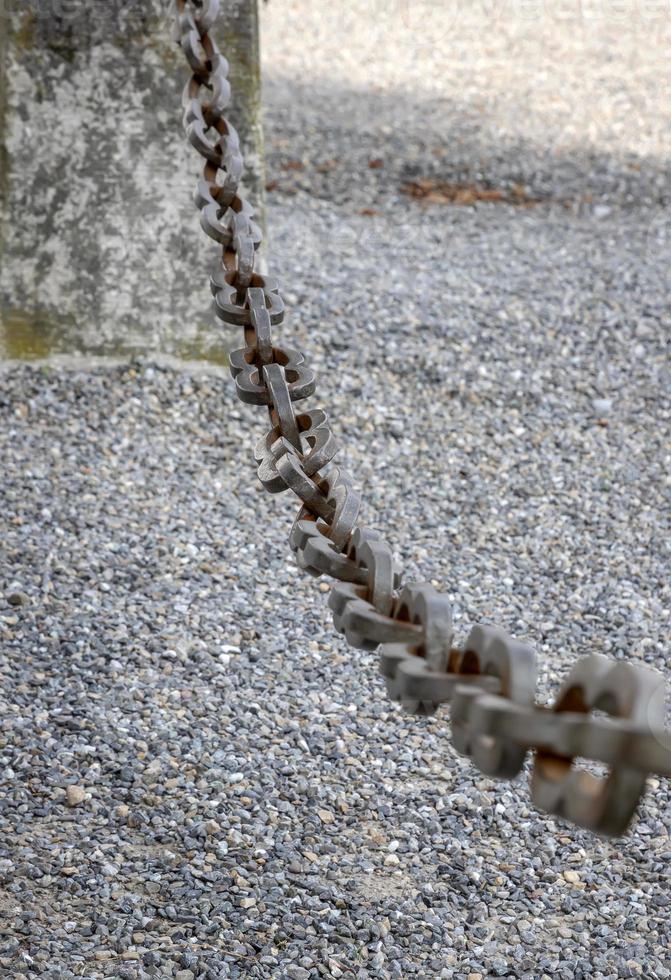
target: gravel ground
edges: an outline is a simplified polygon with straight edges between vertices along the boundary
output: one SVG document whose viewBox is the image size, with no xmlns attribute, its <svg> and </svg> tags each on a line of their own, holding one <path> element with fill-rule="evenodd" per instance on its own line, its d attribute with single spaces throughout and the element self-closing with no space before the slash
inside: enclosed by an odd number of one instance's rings
<svg viewBox="0 0 671 980">
<path fill-rule="evenodd" d="M 385 700 L 373 655 L 349 651 L 332 630 L 321 582 L 299 576 L 286 546 L 295 506 L 257 492 L 250 448 L 263 429 L 259 415 L 235 402 L 230 381 L 219 374 L 141 362 L 130 365 L 11 367 L 1 376 L 4 541 L 0 609 L 0 975 L 10 977 L 273 977 L 312 980 L 319 977 L 671 978 L 669 878 L 671 803 L 668 781 L 652 781 L 628 839 L 606 842 L 534 810 L 525 779 L 502 785 L 480 776 L 449 747 L 447 718 L 407 719 Z M 454 19 L 428 52 L 408 44 L 408 32 L 351 31 L 352 3 L 342 17 L 272 0 L 266 11 L 272 265 L 285 279 L 291 314 L 281 333 L 307 350 L 344 447 L 343 456 L 366 500 L 364 519 L 389 537 L 412 579 L 429 579 L 452 595 L 460 636 L 476 621 L 495 622 L 536 646 L 541 664 L 540 698 L 549 700 L 574 659 L 592 651 L 652 664 L 669 676 L 671 435 L 668 167 L 668 69 L 654 59 L 668 22 L 656 26 L 645 58 L 637 19 L 628 32 L 596 16 L 579 31 L 539 18 L 526 33 L 498 19 L 488 35 Z M 514 203 L 426 204 L 399 192 L 407 180 L 501 190 Z M 552 92 L 575 103 L 575 118 L 554 152 Z M 543 50 L 556 51 L 555 76 L 540 73 Z M 295 84 L 296 36 L 316 41 L 301 48 L 301 82 Z M 442 77 L 428 72 L 432 57 L 444 59 Z M 301 97 L 291 109 L 284 102 L 292 87 Z"/>
</svg>

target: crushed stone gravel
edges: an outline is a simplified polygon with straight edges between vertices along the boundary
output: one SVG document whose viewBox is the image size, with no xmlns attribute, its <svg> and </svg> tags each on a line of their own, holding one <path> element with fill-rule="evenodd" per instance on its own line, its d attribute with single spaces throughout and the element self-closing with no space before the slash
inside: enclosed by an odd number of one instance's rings
<svg viewBox="0 0 671 980">
<path fill-rule="evenodd" d="M 129 365 L 11 366 L 0 377 L 3 546 L 0 563 L 0 975 L 10 977 L 226 978 L 579 978 L 671 978 L 671 797 L 668 781 L 654 779 L 627 839 L 604 841 L 533 809 L 526 778 L 502 784 L 483 777 L 450 749 L 447 717 L 407 718 L 386 701 L 373 655 L 349 650 L 333 632 L 322 581 L 301 576 L 287 550 L 294 503 L 258 492 L 251 452 L 264 420 L 234 399 L 231 381 L 219 373 L 139 361 Z M 495 622 L 537 646 L 541 698 L 549 700 L 576 657 L 595 651 L 656 666 L 669 679 L 671 439 L 668 176 L 663 127 L 655 127 L 670 76 L 660 67 L 656 89 L 636 45 L 597 18 L 578 33 L 554 24 L 561 73 L 606 83 L 587 151 L 590 108 L 569 88 L 577 108 L 568 151 L 553 157 L 543 139 L 556 117 L 543 115 L 552 80 L 510 88 L 500 128 L 525 140 L 467 139 L 478 87 L 486 104 L 500 66 L 540 53 L 550 30 L 542 17 L 521 41 L 509 23 L 487 43 L 471 30 L 475 71 L 445 71 L 442 84 L 449 95 L 463 79 L 464 102 L 449 110 L 451 133 L 465 120 L 464 143 L 433 130 L 438 94 L 423 91 L 404 36 L 387 33 L 387 49 L 378 51 L 373 30 L 352 35 L 351 94 L 322 103 L 304 96 L 282 115 L 282 85 L 294 72 L 296 17 L 317 40 L 301 53 L 304 85 L 315 84 L 350 22 L 317 28 L 313 7 L 272 2 L 263 16 L 276 45 L 269 71 L 268 138 L 280 185 L 270 196 L 271 267 L 282 276 L 290 313 L 280 335 L 305 350 L 318 375 L 317 403 L 328 410 L 343 444 L 342 459 L 365 497 L 364 520 L 389 538 L 411 579 L 430 580 L 452 597 L 459 636 L 475 622 Z M 397 189 L 405 178 L 481 180 L 496 186 L 525 180 L 541 204 L 478 203 L 467 207 L 422 204 Z M 401 140 L 392 117 L 396 90 L 365 92 L 365 50 L 394 67 L 418 113 Z M 282 142 L 303 140 L 304 170 L 282 170 Z M 431 55 L 447 61 L 462 27 L 457 19 Z M 639 93 L 640 115 L 618 114 L 618 92 Z M 431 172 L 417 168 L 435 137 L 446 150 Z M 343 166 L 315 172 L 308 162 L 338 154 Z M 343 127 L 356 102 L 358 142 Z M 379 158 L 359 182 L 350 177 L 363 161 Z M 375 127 L 377 109 L 389 142 L 381 147 Z M 520 111 L 531 91 L 538 111 Z M 649 40 L 652 57 L 666 23 Z"/>
</svg>

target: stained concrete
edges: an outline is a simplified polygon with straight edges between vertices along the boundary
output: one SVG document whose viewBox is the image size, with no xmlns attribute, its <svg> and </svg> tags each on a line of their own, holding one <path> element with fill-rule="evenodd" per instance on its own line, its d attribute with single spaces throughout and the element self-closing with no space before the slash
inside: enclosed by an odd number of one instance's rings
<svg viewBox="0 0 671 980">
<path fill-rule="evenodd" d="M 213 325 L 205 270 L 216 261 L 216 250 L 202 233 L 192 198 L 200 167 L 197 155 L 185 143 L 181 126 L 180 96 L 187 74 L 183 56 L 172 41 L 166 4 L 159 0 L 6 0 L 1 4 L 0 95 L 2 219 L 0 285 L 2 324 L 0 355 L 36 357 L 52 351 L 104 354 L 152 350 L 187 357 L 225 358 L 226 343 Z M 232 116 L 240 131 L 252 173 L 247 183 L 257 204 L 262 204 L 263 181 L 258 44 L 252 5 L 226 1 L 217 36 L 230 61 L 234 100 Z M 241 27 L 248 31 L 253 26 L 251 45 L 233 41 Z"/>
</svg>

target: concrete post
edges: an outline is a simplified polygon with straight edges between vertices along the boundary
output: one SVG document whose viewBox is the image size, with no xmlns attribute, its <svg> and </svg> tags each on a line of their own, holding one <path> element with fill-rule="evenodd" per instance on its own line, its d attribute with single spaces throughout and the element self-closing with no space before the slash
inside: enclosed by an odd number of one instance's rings
<svg viewBox="0 0 671 980">
<path fill-rule="evenodd" d="M 184 357 L 224 359 L 225 351 L 212 324 L 206 272 L 216 259 L 216 246 L 202 235 L 192 198 L 201 163 L 182 135 L 180 96 L 188 72 L 181 52 L 171 40 L 167 0 L 0 0 L 0 356 L 41 356 L 50 352 L 112 354 L 155 350 Z M 245 188 L 263 222 L 264 186 L 257 1 L 223 0 L 216 38 L 230 62 L 233 99 L 231 118 L 241 136 L 248 167 Z"/>
</svg>

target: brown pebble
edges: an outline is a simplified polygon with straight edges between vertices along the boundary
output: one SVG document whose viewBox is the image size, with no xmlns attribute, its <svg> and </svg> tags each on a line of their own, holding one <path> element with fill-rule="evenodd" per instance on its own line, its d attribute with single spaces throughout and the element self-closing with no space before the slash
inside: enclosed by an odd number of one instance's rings
<svg viewBox="0 0 671 980">
<path fill-rule="evenodd" d="M 68 805 L 72 807 L 76 806 L 84 802 L 86 795 L 84 788 L 76 785 L 69 785 L 66 791 Z"/>
</svg>

